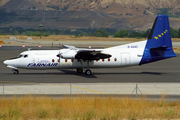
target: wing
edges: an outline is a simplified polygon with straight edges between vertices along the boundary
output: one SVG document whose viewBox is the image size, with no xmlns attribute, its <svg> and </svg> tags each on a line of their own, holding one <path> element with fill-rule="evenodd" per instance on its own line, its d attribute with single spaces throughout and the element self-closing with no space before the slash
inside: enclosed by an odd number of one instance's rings
<svg viewBox="0 0 180 120">
<path fill-rule="evenodd" d="M 76 59 L 91 60 L 96 60 L 110 58 L 111 56 L 111 55 L 103 53 L 99 50 L 95 50 L 91 49 L 93 50 L 89 49 L 90 50 L 86 49 L 84 50 L 79 50 L 76 55 L 75 57 Z"/>
<path fill-rule="evenodd" d="M 62 45 L 63 48 L 68 49 L 75 49 L 73 50 L 79 49 L 73 46 L 67 45 Z"/>
<path fill-rule="evenodd" d="M 91 60 L 96 60 L 110 58 L 111 56 L 110 54 L 102 53 L 102 50 L 93 49 L 77 48 L 73 46 L 65 45 L 61 45 L 64 47 L 62 48 L 69 49 L 69 51 L 60 55 L 59 54 L 56 56 L 60 57 L 60 56 L 65 59 L 76 59 Z"/>
</svg>

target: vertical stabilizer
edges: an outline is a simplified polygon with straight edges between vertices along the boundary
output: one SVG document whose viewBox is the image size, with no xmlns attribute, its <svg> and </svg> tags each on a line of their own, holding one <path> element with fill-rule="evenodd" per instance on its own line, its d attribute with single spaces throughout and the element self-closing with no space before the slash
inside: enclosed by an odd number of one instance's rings
<svg viewBox="0 0 180 120">
<path fill-rule="evenodd" d="M 168 58 L 172 57 L 176 57 L 176 55 L 173 50 L 172 45 L 171 36 L 170 32 L 169 19 L 167 15 L 158 15 L 156 18 L 151 31 L 148 38 L 144 52 L 142 59 L 140 63 L 141 64 L 143 64 L 156 61 L 159 60 Z"/>
<path fill-rule="evenodd" d="M 158 15 L 155 20 L 154 24 L 148 38 L 148 42 L 147 44 L 148 46 L 146 47 L 150 48 L 165 47 L 172 46 L 171 37 L 170 31 L 169 22 L 168 16 L 164 15 Z"/>
</svg>

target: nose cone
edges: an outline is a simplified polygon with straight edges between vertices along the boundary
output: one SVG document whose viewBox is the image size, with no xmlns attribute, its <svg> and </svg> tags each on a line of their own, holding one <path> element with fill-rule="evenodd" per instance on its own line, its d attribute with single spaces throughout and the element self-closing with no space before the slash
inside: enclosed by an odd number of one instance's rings
<svg viewBox="0 0 180 120">
<path fill-rule="evenodd" d="M 6 65 L 10 65 L 11 64 L 11 60 L 5 60 L 3 63 Z"/>
<path fill-rule="evenodd" d="M 8 64 L 8 60 L 6 60 L 3 62 L 6 66 Z"/>
</svg>

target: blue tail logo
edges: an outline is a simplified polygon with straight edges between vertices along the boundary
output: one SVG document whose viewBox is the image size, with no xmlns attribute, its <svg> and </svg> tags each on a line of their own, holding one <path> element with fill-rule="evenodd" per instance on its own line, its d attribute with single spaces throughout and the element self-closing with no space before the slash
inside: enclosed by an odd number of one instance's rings
<svg viewBox="0 0 180 120">
<path fill-rule="evenodd" d="M 143 64 L 160 60 L 172 57 L 176 57 L 176 55 L 173 50 L 171 37 L 169 23 L 169 19 L 167 15 L 158 15 L 156 18 L 150 33 L 145 47 L 144 53 L 142 59 L 140 63 L 140 65 Z"/>
</svg>

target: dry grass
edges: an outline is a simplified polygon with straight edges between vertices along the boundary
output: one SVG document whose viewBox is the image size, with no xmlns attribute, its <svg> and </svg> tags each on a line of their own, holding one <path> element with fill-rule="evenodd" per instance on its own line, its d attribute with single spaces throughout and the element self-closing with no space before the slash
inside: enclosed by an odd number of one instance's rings
<svg viewBox="0 0 180 120">
<path fill-rule="evenodd" d="M 98 41 L 96 40 L 101 41 L 140 41 L 145 39 L 128 38 L 113 38 L 112 36 L 108 37 L 91 37 L 85 36 L 79 37 L 68 35 L 51 35 L 48 37 L 42 37 L 30 36 L 34 40 L 50 41 Z M 1 39 L 9 39 L 11 37 L 16 37 L 22 40 L 27 40 L 27 37 L 29 36 L 18 35 L 14 36 L 16 35 L 11 36 L 13 35 L 7 35 L 3 36 L 4 35 L 0 36 Z"/>
<path fill-rule="evenodd" d="M 180 101 L 169 102 L 162 99 L 158 101 L 151 101 L 144 98 L 140 99 L 123 98 L 105 97 L 107 98 L 93 97 L 86 97 L 64 98 L 58 99 L 46 97 L 39 97 L 25 96 L 27 97 L 16 98 L 18 97 L 10 98 L 0 98 L 0 119 L 8 120 L 17 119 L 21 120 L 28 119 L 48 119 L 79 120 L 109 120 L 128 119 L 132 120 L 139 119 L 171 119 L 180 118 Z"/>
</svg>

